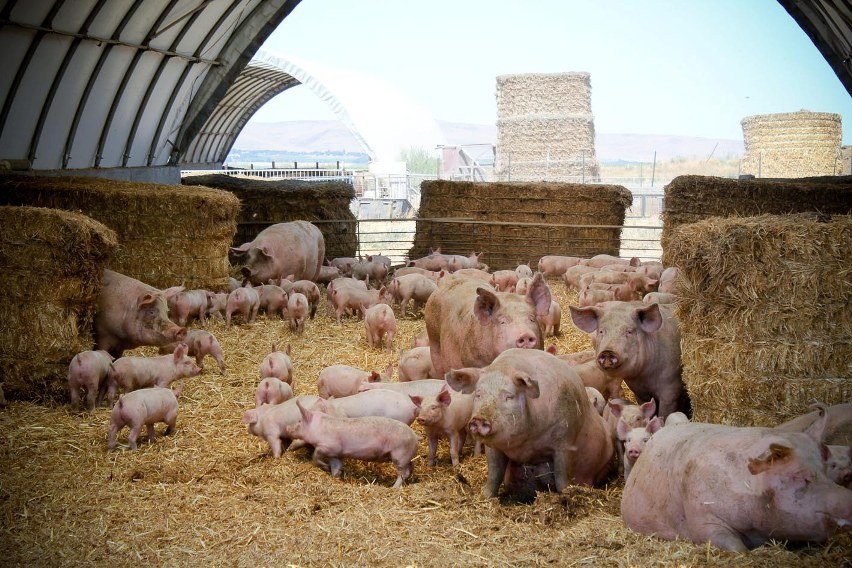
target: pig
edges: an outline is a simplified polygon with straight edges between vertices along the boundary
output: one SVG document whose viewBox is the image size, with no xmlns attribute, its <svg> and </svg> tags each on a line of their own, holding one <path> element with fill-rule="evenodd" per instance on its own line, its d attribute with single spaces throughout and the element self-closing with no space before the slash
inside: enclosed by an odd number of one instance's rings
<svg viewBox="0 0 852 568">
<path fill-rule="evenodd" d="M 303 334 L 305 327 L 305 320 L 307 319 L 310 309 L 308 301 L 304 294 L 295 291 L 288 294 L 287 313 L 287 317 L 289 321 L 291 330 L 298 334 Z"/>
<path fill-rule="evenodd" d="M 254 285 L 261 285 L 270 279 L 279 278 L 293 274 L 296 280 L 307 279 L 313 281 L 318 277 L 325 253 L 325 243 L 323 235 L 316 226 L 306 221 L 300 220 L 292 222 L 275 224 L 261 231 L 253 241 L 231 249 L 234 254 L 247 260 L 241 272 L 245 278 Z"/>
<path fill-rule="evenodd" d="M 608 431 L 615 441 L 615 449 L 619 468 L 623 473 L 624 447 L 617 434 L 617 426 L 620 420 L 625 421 L 630 429 L 637 428 L 644 428 L 656 413 L 656 404 L 654 400 L 649 401 L 640 405 L 636 405 L 628 401 L 619 398 L 615 398 L 608 401 L 602 415 L 607 426 Z"/>
<path fill-rule="evenodd" d="M 441 389 L 447 384 L 445 380 L 439 380 L 428 379 L 424 380 L 417 380 L 405 382 L 376 382 L 364 383 L 358 386 L 358 392 L 362 392 L 377 389 L 382 389 L 395 391 L 406 395 L 423 396 L 436 396 Z"/>
<path fill-rule="evenodd" d="M 76 354 L 70 362 L 67 377 L 68 384 L 72 406 L 76 408 L 81 406 L 82 390 L 86 390 L 86 406 L 89 411 L 94 410 L 96 403 L 102 399 L 105 392 L 111 363 L 115 360 L 107 351 L 98 350 L 96 351 L 86 351 Z"/>
<path fill-rule="evenodd" d="M 214 335 L 208 331 L 202 330 L 190 330 L 186 337 L 185 342 L 188 348 L 187 355 L 195 357 L 196 363 L 203 373 L 204 370 L 203 361 L 206 355 L 212 356 L 217 363 L 221 374 L 225 374 L 226 368 L 224 361 L 222 349 Z M 171 353 L 177 348 L 178 344 L 174 343 L 159 348 L 160 355 Z"/>
<path fill-rule="evenodd" d="M 542 256 L 538 263 L 538 271 L 542 273 L 545 277 L 558 277 L 563 276 L 568 269 L 578 265 L 582 259 L 577 257 L 550 255 Z"/>
<path fill-rule="evenodd" d="M 580 280 L 583 275 L 597 272 L 597 269 L 581 265 L 577 265 L 568 269 L 563 275 L 563 279 L 567 288 L 579 291 L 581 288 Z"/>
<path fill-rule="evenodd" d="M 414 267 L 436 272 L 448 269 L 449 261 L 448 257 L 438 252 L 439 253 L 434 252 L 427 256 L 409 261 L 408 266 L 410 267 Z"/>
<path fill-rule="evenodd" d="M 542 349 L 542 338 L 537 316 L 547 316 L 551 302 L 551 295 L 541 275 L 537 274 L 526 296 L 497 292 L 487 284 L 474 280 L 450 276 L 445 279 L 427 303 L 425 311 L 427 332 L 429 337 L 431 354 L 434 367 L 440 377 L 453 368 L 486 366 L 503 350 L 515 347 L 531 349 Z"/>
<path fill-rule="evenodd" d="M 689 422 L 689 418 L 681 412 L 675 412 L 668 415 L 665 420 L 665 427 L 680 425 Z"/>
<path fill-rule="evenodd" d="M 224 320 L 224 315 L 226 310 L 229 293 L 216 293 L 207 291 L 207 303 L 206 314 L 208 317 L 219 316 Z"/>
<path fill-rule="evenodd" d="M 416 335 L 412 339 L 411 348 L 413 349 L 417 347 L 423 347 L 429 345 L 428 332 L 424 329 L 423 331 Z"/>
<path fill-rule="evenodd" d="M 455 275 L 479 280 L 490 283 L 492 278 L 492 274 L 483 270 L 475 268 L 466 268 L 457 270 L 453 274 Z M 439 278 L 435 281 L 437 282 L 448 273 L 445 271 L 440 271 Z"/>
<path fill-rule="evenodd" d="M 259 302 L 258 307 L 258 312 L 266 313 L 269 318 L 273 315 L 278 314 L 282 319 L 286 318 L 288 297 L 287 292 L 278 285 L 270 284 L 266 284 L 256 287 Z"/>
<path fill-rule="evenodd" d="M 474 268 L 485 270 L 487 267 L 480 260 L 483 253 L 470 252 L 472 253 L 467 257 L 459 255 L 447 255 L 447 270 L 451 273 L 461 269 Z"/>
<path fill-rule="evenodd" d="M 241 281 L 236 279 L 232 277 L 229 277 L 228 282 L 228 293 L 229 293 L 241 287 L 242 285 Z"/>
<path fill-rule="evenodd" d="M 330 266 L 321 266 L 320 271 L 316 279 L 317 283 L 327 284 L 333 280 L 341 276 L 340 270 L 336 267 Z"/>
<path fill-rule="evenodd" d="M 556 300 L 552 300 L 548 314 L 544 316 L 537 316 L 538 322 L 541 328 L 544 337 L 558 336 L 560 332 L 561 318 L 561 306 Z"/>
<path fill-rule="evenodd" d="M 664 268 L 662 264 L 658 262 L 647 262 L 634 269 L 636 273 L 658 281 L 664 271 Z"/>
<path fill-rule="evenodd" d="M 625 480 L 629 477 L 632 468 L 651 436 L 663 427 L 663 420 L 659 417 L 655 417 L 649 421 L 647 425 L 643 427 L 631 428 L 623 418 L 619 419 L 616 430 L 618 439 L 624 444 L 623 462 L 623 469 Z"/>
<path fill-rule="evenodd" d="M 418 412 L 418 408 L 407 395 L 387 389 L 373 389 L 340 398 L 332 398 L 326 399 L 326 405 L 332 411 L 320 410 L 333 414 L 350 418 L 356 418 L 370 416 L 379 416 L 389 418 L 410 425 L 414 422 Z M 317 402 L 313 408 L 318 408 Z"/>
<path fill-rule="evenodd" d="M 357 310 L 362 318 L 367 308 L 380 304 L 386 304 L 390 305 L 392 299 L 384 286 L 378 290 L 361 290 L 351 286 L 340 287 L 336 284 L 330 293 L 330 302 L 335 308 L 336 320 L 339 325 L 343 314 L 347 309 Z"/>
<path fill-rule="evenodd" d="M 396 320 L 392 309 L 386 304 L 378 304 L 364 310 L 364 318 L 367 342 L 371 348 L 380 348 L 384 342 L 385 348 L 388 352 L 393 350 L 393 343 L 397 328 Z"/>
<path fill-rule="evenodd" d="M 140 389 L 154 386 L 163 387 L 169 387 L 171 383 L 182 378 L 193 377 L 199 375 L 201 370 L 192 359 L 187 356 L 188 348 L 187 344 L 179 344 L 173 354 L 156 357 L 123 357 L 116 360 L 111 364 L 107 379 L 108 383 L 107 394 L 109 406 L 113 405 L 115 395 L 119 387 L 126 393 Z"/>
<path fill-rule="evenodd" d="M 342 458 L 352 458 L 367 461 L 392 461 L 397 471 L 397 479 L 392 488 L 400 488 L 412 473 L 412 461 L 417 453 L 420 438 L 410 427 L 396 420 L 380 417 L 343 418 L 307 409 L 298 400 L 296 404 L 301 414 L 301 421 L 284 428 L 285 434 L 292 438 L 301 439 L 315 448 L 311 459 L 317 466 L 329 472 L 335 477 L 340 477 L 342 470 Z"/>
<path fill-rule="evenodd" d="M 353 267 L 361 261 L 357 258 L 351 257 L 339 257 L 334 259 L 326 261 L 328 266 L 338 269 L 341 276 L 347 277 L 351 276 Z"/>
<path fill-rule="evenodd" d="M 488 464 L 488 479 L 483 491 L 484 497 L 495 497 L 502 482 L 512 491 L 512 472 L 506 479 L 507 469 L 510 465 L 528 464 L 532 465 L 552 462 L 555 490 L 562 492 L 570 482 L 591 486 L 601 481 L 608 474 L 613 452 L 612 439 L 603 420 L 589 404 L 587 395 L 578 376 L 570 365 L 543 351 L 514 348 L 501 353 L 485 368 L 462 368 L 448 372 L 445 376 L 450 388 L 474 396 L 472 416 L 469 422 L 469 431 L 485 445 Z"/>
<path fill-rule="evenodd" d="M 661 275 L 659 281 L 658 290 L 656 291 L 663 293 L 673 293 L 678 272 L 677 267 L 669 267 L 664 270 Z"/>
<path fill-rule="evenodd" d="M 586 392 L 590 403 L 597 413 L 602 416 L 606 407 L 606 401 L 601 393 L 596 389 L 592 387 L 585 387 Z"/>
<path fill-rule="evenodd" d="M 604 271 L 621 272 L 637 272 L 638 267 L 627 264 L 610 264 L 602 267 L 598 270 Z"/>
<path fill-rule="evenodd" d="M 167 301 L 173 295 L 183 290 L 183 287 L 175 287 L 164 290 L 159 290 L 132 278 L 110 270 L 104 270 L 94 323 L 94 329 L 97 349 L 107 351 L 115 358 L 120 357 L 125 350 L 144 345 L 159 346 L 174 342 L 182 341 L 186 337 L 187 329 L 176 325 L 168 317 Z"/>
<path fill-rule="evenodd" d="M 828 449 L 819 443 L 821 435 L 819 422 L 804 433 L 783 432 L 777 429 L 751 427 L 743 428 L 713 424 L 689 423 L 673 428 L 663 428 L 647 444 L 626 482 L 621 503 L 621 512 L 625 524 L 634 531 L 667 539 L 684 539 L 700 544 L 707 543 L 724 550 L 743 552 L 772 540 L 823 542 L 840 528 L 852 524 L 852 491 L 833 482 L 824 474 Z"/>
<path fill-rule="evenodd" d="M 437 288 L 436 282 L 423 275 L 417 274 L 407 274 L 409 275 L 398 276 L 394 278 L 388 287 L 388 293 L 401 304 L 401 316 L 405 318 L 409 301 L 413 300 L 413 310 L 417 311 L 421 305 L 425 305 L 431 295 Z"/>
<path fill-rule="evenodd" d="M 838 484 L 848 488 L 852 488 L 852 446 L 831 445 L 827 447 L 830 453 L 829 457 L 826 461 L 826 467 L 825 472 L 828 478 Z"/>
<path fill-rule="evenodd" d="M 369 278 L 368 282 L 373 284 L 374 287 L 379 288 L 386 279 L 388 272 L 388 266 L 382 263 L 376 262 L 360 262 L 352 267 L 352 277 L 358 280 L 365 280 Z"/>
<path fill-rule="evenodd" d="M 800 416 L 777 426 L 779 430 L 790 432 L 803 432 L 820 418 L 822 412 L 827 413 L 827 421 L 823 431 L 823 442 L 830 445 L 840 445 L 847 446 L 852 445 L 852 403 L 844 403 L 826 407 L 821 404 L 816 404 L 817 410 Z"/>
<path fill-rule="evenodd" d="M 669 293 L 657 292 L 650 292 L 643 297 L 642 301 L 645 303 L 672 304 L 676 303 L 676 298 L 674 294 Z"/>
<path fill-rule="evenodd" d="M 310 310 L 310 319 L 313 320 L 321 298 L 320 288 L 315 283 L 308 280 L 299 280 L 294 282 L 293 282 L 289 292 L 297 292 L 304 295 L 308 303 Z"/>
<path fill-rule="evenodd" d="M 440 378 L 433 366 L 430 351 L 428 346 L 413 348 L 406 352 L 401 351 L 398 367 L 399 381 L 403 382 L 428 379 L 436 379 Z"/>
<path fill-rule="evenodd" d="M 491 274 L 490 284 L 497 292 L 514 292 L 518 281 L 520 277 L 515 271 L 509 270 L 499 270 Z"/>
<path fill-rule="evenodd" d="M 656 399 L 659 415 L 664 418 L 673 412 L 679 411 L 691 417 L 691 403 L 681 376 L 680 331 L 671 306 L 637 302 L 607 302 L 602 305 L 582 308 L 570 307 L 572 320 L 579 329 L 593 335 L 592 339 L 598 366 L 611 378 L 624 380 L 640 402 Z"/>
<path fill-rule="evenodd" d="M 588 259 L 584 259 L 579 263 L 583 265 L 596 268 L 600 268 L 609 264 L 626 264 L 632 266 L 640 266 L 640 259 L 636 257 L 629 259 L 624 259 L 606 254 L 600 254 Z"/>
<path fill-rule="evenodd" d="M 442 273 L 447 274 L 443 271 L 433 271 L 411 266 L 409 267 L 405 267 L 399 268 L 394 271 L 394 277 L 396 278 L 402 276 L 413 274 L 419 274 L 437 283 Z"/>
<path fill-rule="evenodd" d="M 610 284 L 593 282 L 587 285 L 587 290 L 607 290 L 612 292 L 614 301 L 632 301 L 637 300 L 636 284 L 631 282 L 627 282 L 620 284 Z"/>
<path fill-rule="evenodd" d="M 391 380 L 393 373 L 393 364 L 389 363 L 384 376 L 376 371 L 366 371 L 346 365 L 339 364 L 330 366 L 323 369 L 318 376 L 317 385 L 319 396 L 324 399 L 332 397 L 338 398 L 350 396 L 357 394 L 360 385 L 370 383 Z"/>
<path fill-rule="evenodd" d="M 574 369 L 580 378 L 584 386 L 596 388 L 603 395 L 605 400 L 609 400 L 615 398 L 620 398 L 623 394 L 622 383 L 622 379 L 608 375 L 598 366 L 596 361 L 593 359 L 574 365 Z"/>
<path fill-rule="evenodd" d="M 467 424 L 471 417 L 473 405 L 473 394 L 451 393 L 446 385 L 436 396 L 411 396 L 410 399 L 419 410 L 417 421 L 424 428 L 429 446 L 427 465 L 432 468 L 438 463 L 436 458 L 438 443 L 441 438 L 449 438 L 451 461 L 454 467 L 458 467 L 460 463 L 460 454 L 467 436 Z M 478 455 L 481 451 L 481 444 L 477 440 L 474 452 Z"/>
<path fill-rule="evenodd" d="M 519 278 L 519 279 L 515 287 L 515 293 L 521 295 L 526 295 L 532 282 L 532 279 L 527 277 Z"/>
<path fill-rule="evenodd" d="M 293 391 L 291 387 L 288 383 L 282 381 L 275 377 L 265 377 L 259 384 L 256 390 L 255 399 L 256 407 L 260 407 L 263 404 L 269 404 L 273 405 L 285 402 L 293 397 Z"/>
<path fill-rule="evenodd" d="M 241 314 L 245 323 L 254 323 L 260 305 L 260 299 L 257 291 L 249 283 L 246 287 L 242 287 L 230 293 L 226 305 L 225 317 L 226 323 L 226 328 L 230 329 L 232 317 L 234 313 Z"/>
<path fill-rule="evenodd" d="M 611 290 L 590 289 L 587 285 L 580 293 L 578 297 L 578 305 L 582 308 L 593 306 L 606 302 L 611 302 L 615 301 L 615 293 Z"/>
<path fill-rule="evenodd" d="M 577 365 L 595 359 L 595 354 L 594 350 L 583 350 L 585 351 L 567 354 L 558 355 L 556 356 L 572 365 Z M 556 355 L 555 349 L 555 345 L 551 345 L 554 349 L 552 354 Z"/>
<path fill-rule="evenodd" d="M 263 404 L 257 408 L 245 411 L 243 415 L 242 422 L 248 425 L 249 433 L 266 441 L 269 445 L 274 458 L 278 458 L 293 444 L 293 438 L 285 432 L 286 427 L 300 421 L 300 413 L 296 403 L 300 401 L 303 405 L 312 406 L 319 398 L 314 395 L 299 395 L 280 404 L 271 405 Z"/>
<path fill-rule="evenodd" d="M 656 291 L 658 281 L 639 274 L 633 274 L 626 272 L 617 272 L 598 270 L 600 271 L 581 275 L 579 279 L 580 289 L 593 283 L 605 284 L 622 285 L 627 284 L 629 292 L 636 293 L 640 292 L 644 293 Z"/>
<path fill-rule="evenodd" d="M 274 377 L 286 383 L 292 387 L 294 383 L 293 376 L 293 365 L 291 357 L 292 353 L 291 346 L 289 343 L 284 351 L 278 351 L 276 343 L 273 343 L 269 354 L 265 357 L 260 366 L 261 379 L 269 377 Z"/>
<path fill-rule="evenodd" d="M 175 429 L 178 410 L 178 397 L 181 391 L 173 392 L 171 388 L 156 387 L 144 388 L 121 395 L 111 412 L 107 446 L 108 451 L 113 451 L 116 445 L 118 433 L 126 426 L 130 427 L 128 442 L 131 451 L 137 450 L 137 440 L 143 425 L 147 427 L 148 441 L 152 444 L 156 438 L 154 424 L 161 422 L 167 425 L 164 435 L 170 435 Z"/>
<path fill-rule="evenodd" d="M 392 263 L 391 257 L 386 256 L 381 253 L 377 254 L 365 256 L 368 262 L 375 262 L 383 264 L 390 270 Z"/>
<path fill-rule="evenodd" d="M 532 278 L 533 272 L 528 264 L 521 264 L 516 267 L 515 271 L 519 277 L 527 277 Z"/>
<path fill-rule="evenodd" d="M 327 287 L 327 290 L 329 294 L 335 289 L 351 288 L 365 291 L 368 289 L 367 282 L 347 277 L 340 277 L 342 278 L 337 278 L 331 281 Z"/>
<path fill-rule="evenodd" d="M 169 314 L 179 326 L 186 326 L 193 318 L 197 318 L 202 326 L 206 324 L 207 296 L 207 290 L 184 290 L 171 296 L 168 300 Z"/>
</svg>

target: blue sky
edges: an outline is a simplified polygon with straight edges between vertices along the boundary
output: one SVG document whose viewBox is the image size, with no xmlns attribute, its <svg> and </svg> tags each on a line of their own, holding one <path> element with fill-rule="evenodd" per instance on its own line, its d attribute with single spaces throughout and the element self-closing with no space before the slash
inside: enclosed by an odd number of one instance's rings
<svg viewBox="0 0 852 568">
<path fill-rule="evenodd" d="M 417 2 L 406 0 L 303 0 L 263 45 L 266 49 L 332 66 L 367 73 L 391 83 L 422 104 L 437 120 L 489 124 L 496 120 L 495 76 L 508 73 L 590 71 L 596 130 L 607 133 L 667 134 L 742 139 L 740 120 L 748 115 L 802 110 L 841 113 L 844 125 L 844 144 L 852 144 L 852 100 L 810 39 L 775 0 L 566 0 L 490 1 L 468 0 Z M 305 87 L 297 87 L 276 97 L 254 115 L 253 122 L 334 118 L 330 110 Z"/>
</svg>

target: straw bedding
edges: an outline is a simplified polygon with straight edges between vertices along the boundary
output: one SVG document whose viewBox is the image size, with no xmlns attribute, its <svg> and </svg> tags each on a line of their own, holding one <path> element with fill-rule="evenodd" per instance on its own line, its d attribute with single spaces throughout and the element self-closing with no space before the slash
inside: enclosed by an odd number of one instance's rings
<svg viewBox="0 0 852 568">
<path fill-rule="evenodd" d="M 518 264 L 531 262 L 547 254 L 588 257 L 602 253 L 619 255 L 621 228 L 625 212 L 632 202 L 632 194 L 622 186 L 549 183 L 478 183 L 439 180 L 423 182 L 414 244 L 409 254 L 410 259 L 428 255 L 430 247 L 441 247 L 443 253 L 468 255 L 473 251 L 488 251 L 481 260 L 493 269 L 514 269 Z M 558 225 L 606 225 L 620 228 L 567 227 Z"/>
<path fill-rule="evenodd" d="M 585 565 L 775 566 L 792 564 L 816 566 L 841 565 L 852 546 L 850 535 L 836 537 L 828 545 L 791 551 L 775 544 L 740 556 L 700 546 L 645 537 L 626 530 L 619 516 L 621 481 L 600 489 L 573 487 L 562 494 L 540 494 L 533 504 L 482 499 L 479 494 L 486 477 L 486 459 L 465 453 L 459 472 L 452 471 L 446 443 L 441 444 L 438 468 L 425 467 L 426 444 L 423 440 L 411 482 L 398 491 L 389 489 L 396 476 L 390 464 L 369 464 L 346 460 L 343 480 L 336 480 L 312 465 L 304 450 L 272 459 L 265 443 L 248 434 L 240 419 L 244 410 L 251 407 L 261 361 L 273 340 L 293 343 L 296 393 L 315 393 L 318 370 L 331 363 L 346 363 L 367 368 L 382 367 L 398 357 L 367 348 L 362 323 L 348 319 L 338 328 L 322 306 L 317 320 L 308 323 L 304 337 L 292 336 L 283 322 L 260 317 L 257 323 L 225 331 L 220 322 L 208 325 L 222 344 L 230 371 L 223 377 L 209 371 L 186 382 L 175 434 L 141 446 L 138 452 L 105 453 L 108 412 L 104 407 L 89 415 L 69 411 L 68 406 L 39 406 L 14 401 L 0 416 L 0 554 L 8 564 L 138 566 L 142 564 L 194 566 L 325 565 Z M 558 341 L 560 353 L 587 348 L 589 341 L 567 322 Z M 423 327 L 423 320 L 400 320 L 398 346 L 405 346 Z M 565 312 L 572 300 L 557 281 L 550 282 Z M 126 442 L 127 429 L 118 440 Z"/>
<path fill-rule="evenodd" d="M 6 175 L 0 177 L 0 205 L 29 205 L 79 211 L 113 229 L 118 236 L 119 246 L 109 264 L 109 268 L 159 288 L 171 285 L 184 285 L 188 288 L 227 289 L 228 267 L 228 248 L 233 238 L 239 202 L 232 194 L 204 187 L 188 187 L 120 181 L 91 177 L 45 177 Z"/>
<path fill-rule="evenodd" d="M 217 174 L 184 177 L 181 182 L 186 185 L 201 185 L 229 191 L 240 199 L 241 209 L 237 222 L 237 232 L 234 238 L 234 246 L 252 241 L 260 231 L 272 224 L 298 220 L 306 220 L 315 223 L 325 237 L 327 258 L 355 256 L 358 246 L 357 222 L 349 206 L 355 196 L 352 185 L 340 181 L 256 180 Z"/>
<path fill-rule="evenodd" d="M 837 216 L 828 221 L 813 214 L 777 216 L 768 215 L 743 218 L 715 218 L 679 227 L 673 233 L 667 254 L 679 270 L 677 285 L 684 376 L 698 420 L 741 425 L 774 425 L 804 412 L 815 401 L 831 404 L 852 401 L 852 262 L 852 216 Z"/>
<path fill-rule="evenodd" d="M 29 207 L 2 207 L 0 211 L 0 285 L 4 298 L 0 306 L 0 375 L 6 394 L 12 398 L 42 398 L 60 390 L 67 371 L 67 366 L 74 354 L 92 347 L 91 333 L 103 269 L 117 245 L 116 234 L 100 223 L 82 215 L 59 210 Z"/>
</svg>

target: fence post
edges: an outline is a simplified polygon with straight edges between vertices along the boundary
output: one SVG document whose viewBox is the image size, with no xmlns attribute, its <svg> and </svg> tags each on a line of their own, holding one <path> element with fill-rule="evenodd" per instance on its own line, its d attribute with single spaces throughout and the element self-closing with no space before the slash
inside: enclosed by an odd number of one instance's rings
<svg viewBox="0 0 852 568">
<path fill-rule="evenodd" d="M 655 179 L 656 156 L 656 151 L 655 149 L 654 154 L 652 169 L 652 173 L 651 188 L 653 188 L 654 187 Z"/>
</svg>

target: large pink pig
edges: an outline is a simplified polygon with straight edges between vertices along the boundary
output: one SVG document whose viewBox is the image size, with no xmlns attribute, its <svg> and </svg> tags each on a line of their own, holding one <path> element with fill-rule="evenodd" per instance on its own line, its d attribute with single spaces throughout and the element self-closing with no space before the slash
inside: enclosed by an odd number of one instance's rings
<svg viewBox="0 0 852 568">
<path fill-rule="evenodd" d="M 104 270 L 94 327 L 97 349 L 106 350 L 114 357 L 120 357 L 124 350 L 144 345 L 159 346 L 178 341 L 183 341 L 188 329 L 176 325 L 168 317 L 167 300 L 173 295 L 183 290 L 183 287 L 175 287 L 164 290 L 159 290 L 132 278 L 110 270 Z"/>
<path fill-rule="evenodd" d="M 586 391 L 572 367 L 547 352 L 527 349 L 510 349 L 500 354 L 491 364 L 483 368 L 462 368 L 450 372 L 445 376 L 450 387 L 463 393 L 474 395 L 473 411 L 469 426 L 471 433 L 487 447 L 488 479 L 482 493 L 487 497 L 495 497 L 502 482 L 511 492 L 515 483 L 512 477 L 518 465 L 552 464 L 556 491 L 562 491 L 571 482 L 592 486 L 608 474 L 613 453 L 612 439 L 601 416 L 589 404 Z"/>
<path fill-rule="evenodd" d="M 305 279 L 315 281 L 319 275 L 325 253 L 324 237 L 317 227 L 309 222 L 299 221 L 275 224 L 261 231 L 253 241 L 231 249 L 235 254 L 246 257 L 245 265 L 242 270 L 243 276 L 256 285 L 263 284 L 269 280 L 294 275 L 296 280 Z"/>
<path fill-rule="evenodd" d="M 599 306 L 580 308 L 570 307 L 572 320 L 578 328 L 590 334 L 596 353 L 597 364 L 611 378 L 624 380 L 640 402 L 646 402 L 653 398 L 658 401 L 658 414 L 664 418 L 673 412 L 680 411 L 691 417 L 691 404 L 682 380 L 681 372 L 680 331 L 671 306 L 636 302 L 607 302 Z"/>
<path fill-rule="evenodd" d="M 274 458 L 279 458 L 291 445 L 293 441 L 292 437 L 287 434 L 285 430 L 288 426 L 299 422 L 301 415 L 296 404 L 299 400 L 304 406 L 312 406 L 319 397 L 312 395 L 300 395 L 275 405 L 263 404 L 257 408 L 245 411 L 243 415 L 242 422 L 248 425 L 248 432 L 268 442 Z"/>
<path fill-rule="evenodd" d="M 820 444 L 819 424 L 805 433 L 790 433 L 768 428 L 744 428 L 702 423 L 688 423 L 662 429 L 649 441 L 633 468 L 624 488 L 621 511 L 625 524 L 634 531 L 667 539 L 684 539 L 700 544 L 709 542 L 718 548 L 740 552 L 762 545 L 769 540 L 824 541 L 840 528 L 852 524 L 852 492 L 826 478 L 825 465 L 828 455 L 827 447 Z"/>
<path fill-rule="evenodd" d="M 426 326 L 430 342 L 431 355 L 436 372 L 441 376 L 451 369 L 465 367 L 482 367 L 491 363 L 498 354 L 510 348 L 542 349 L 541 330 L 536 317 L 548 315 L 551 303 L 551 295 L 541 275 L 537 274 L 529 291 L 525 296 L 495 291 L 492 287 L 480 281 L 450 276 L 442 280 L 441 285 L 430 298 L 425 308 Z"/>
<path fill-rule="evenodd" d="M 175 428 L 178 409 L 178 402 L 179 390 L 176 394 L 171 388 L 154 387 L 141 389 L 122 395 L 112 409 L 108 434 L 108 451 L 114 450 L 116 445 L 118 433 L 126 426 L 130 427 L 128 438 L 129 447 L 134 452 L 137 448 L 137 440 L 143 425 L 147 427 L 148 441 L 152 443 L 155 439 L 155 423 L 162 422 L 168 426 L 163 435 L 169 435 Z"/>
<path fill-rule="evenodd" d="M 82 391 L 86 390 L 86 405 L 89 410 L 94 410 L 97 401 L 102 399 L 106 391 L 107 379 L 111 363 L 115 360 L 108 352 L 100 350 L 98 351 L 86 351 L 79 353 L 73 357 L 69 366 L 67 377 L 72 406 L 76 407 L 80 406 Z"/>
</svg>

